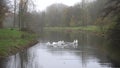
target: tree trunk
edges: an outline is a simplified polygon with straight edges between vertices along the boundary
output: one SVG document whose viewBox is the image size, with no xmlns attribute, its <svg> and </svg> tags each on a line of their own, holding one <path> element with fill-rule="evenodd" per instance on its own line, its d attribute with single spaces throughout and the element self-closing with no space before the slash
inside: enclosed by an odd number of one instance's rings
<svg viewBox="0 0 120 68">
<path fill-rule="evenodd" d="M 3 28 L 3 24 L 1 20 L 0 23 L 0 28 Z"/>
<path fill-rule="evenodd" d="M 16 8 L 17 8 L 16 4 L 16 0 L 14 0 L 14 17 L 13 28 L 15 28 L 16 18 Z"/>
</svg>

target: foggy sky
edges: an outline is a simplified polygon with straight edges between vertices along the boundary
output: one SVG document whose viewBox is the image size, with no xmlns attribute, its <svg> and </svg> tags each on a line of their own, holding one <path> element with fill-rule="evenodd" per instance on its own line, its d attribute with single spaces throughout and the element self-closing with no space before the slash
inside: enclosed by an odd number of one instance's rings
<svg viewBox="0 0 120 68">
<path fill-rule="evenodd" d="M 51 5 L 52 4 L 56 3 L 60 3 L 70 6 L 72 6 L 76 3 L 81 2 L 81 0 L 33 0 L 36 8 L 34 8 L 38 11 L 44 11 L 46 8 L 47 7 Z"/>
</svg>

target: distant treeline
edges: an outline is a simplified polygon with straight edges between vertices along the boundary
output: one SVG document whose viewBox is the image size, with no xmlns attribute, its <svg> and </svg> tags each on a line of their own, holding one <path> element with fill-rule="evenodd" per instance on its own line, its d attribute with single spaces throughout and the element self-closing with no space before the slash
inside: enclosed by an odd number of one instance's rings
<svg viewBox="0 0 120 68">
<path fill-rule="evenodd" d="M 94 25 L 98 25 L 102 23 L 98 20 L 100 19 L 99 16 L 101 13 L 103 9 L 106 2 L 107 1 L 102 0 L 98 0 L 96 1 L 88 2 L 84 2 L 83 4 L 83 2 L 75 4 L 74 6 L 69 6 L 62 4 L 53 4 L 48 7 L 47 8 L 45 11 L 41 12 L 33 12 L 28 15 L 32 15 L 30 16 L 34 17 L 37 16 L 39 17 L 35 18 L 35 22 L 36 20 L 39 24 L 39 26 L 42 25 L 40 26 L 52 27 L 50 26 L 55 27 L 76 27 L 81 26 Z M 29 22 L 33 23 L 31 22 L 33 21 L 34 23 L 33 17 L 32 19 L 33 20 Z M 32 20 L 30 18 L 28 19 Z"/>
<path fill-rule="evenodd" d="M 18 13 L 14 11 L 15 13 L 8 16 L 6 17 L 10 17 L 9 19 L 7 18 L 5 22 L 8 22 L 13 21 L 13 18 L 16 19 L 15 23 L 12 23 L 13 25 L 13 27 L 18 27 L 35 30 L 37 29 L 42 30 L 42 27 L 51 27 L 49 26 L 56 27 L 76 27 L 80 26 L 95 25 L 99 25 L 104 23 L 99 19 L 102 19 L 98 16 L 100 16 L 103 9 L 104 9 L 105 3 L 108 1 L 106 0 L 96 0 L 94 1 L 82 2 L 78 3 L 73 6 L 69 6 L 62 4 L 56 3 L 58 4 L 53 4 L 48 7 L 47 8 L 45 11 L 40 12 L 32 11 L 33 12 L 29 11 L 28 12 L 28 8 L 25 8 L 27 5 L 23 8 L 22 7 L 20 11 L 20 7 L 17 7 L 15 8 L 19 8 L 19 13 Z M 105 21 L 104 25 L 108 23 L 107 19 L 106 22 Z M 19 5 L 20 6 L 21 3 L 18 3 Z M 21 10 L 23 9 L 27 9 L 25 10 Z M 27 0 L 24 1 L 27 2 Z M 10 24 L 10 23 L 9 22 L 9 26 Z M 11 26 L 12 27 L 12 25 Z"/>
</svg>

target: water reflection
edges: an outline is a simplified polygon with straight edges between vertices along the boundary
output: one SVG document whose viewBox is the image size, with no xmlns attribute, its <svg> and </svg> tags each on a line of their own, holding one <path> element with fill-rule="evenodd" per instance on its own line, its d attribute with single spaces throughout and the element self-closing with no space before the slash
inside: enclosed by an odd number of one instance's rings
<svg viewBox="0 0 120 68">
<path fill-rule="evenodd" d="M 45 32 L 47 33 L 43 34 L 43 37 L 39 39 L 40 41 L 41 42 L 25 51 L 9 57 L 6 59 L 0 62 L 0 68 L 115 68 L 115 67 L 119 68 L 118 64 L 112 61 L 110 56 L 109 51 L 105 43 L 107 42 L 102 38 L 94 35 L 90 33 L 73 32 L 69 33 L 65 32 Z M 71 47 L 67 48 L 55 47 L 49 47 L 47 44 L 47 42 L 57 42 L 61 40 L 65 42 L 72 42 L 77 39 L 78 40 L 78 44 L 77 48 Z M 5 67 L 2 67 L 3 66 Z"/>
</svg>

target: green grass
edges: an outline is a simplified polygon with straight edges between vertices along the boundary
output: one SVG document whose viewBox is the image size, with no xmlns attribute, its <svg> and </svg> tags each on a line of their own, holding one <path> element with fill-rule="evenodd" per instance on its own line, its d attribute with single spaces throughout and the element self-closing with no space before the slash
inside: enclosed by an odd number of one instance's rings
<svg viewBox="0 0 120 68">
<path fill-rule="evenodd" d="M 17 49 L 21 48 L 21 47 L 26 45 L 32 41 L 35 40 L 35 36 L 36 35 L 32 34 L 29 33 L 16 30 L 4 29 L 0 29 L 0 57 L 3 56 L 7 56 L 11 53 L 15 51 L 17 51 Z"/>
<path fill-rule="evenodd" d="M 97 31 L 96 32 L 100 31 L 100 28 L 97 26 L 82 26 L 78 27 L 45 27 L 44 29 L 48 31 L 56 31 L 63 30 L 61 31 L 66 30 L 75 30 L 73 31 L 78 30 L 93 31 Z"/>
</svg>

